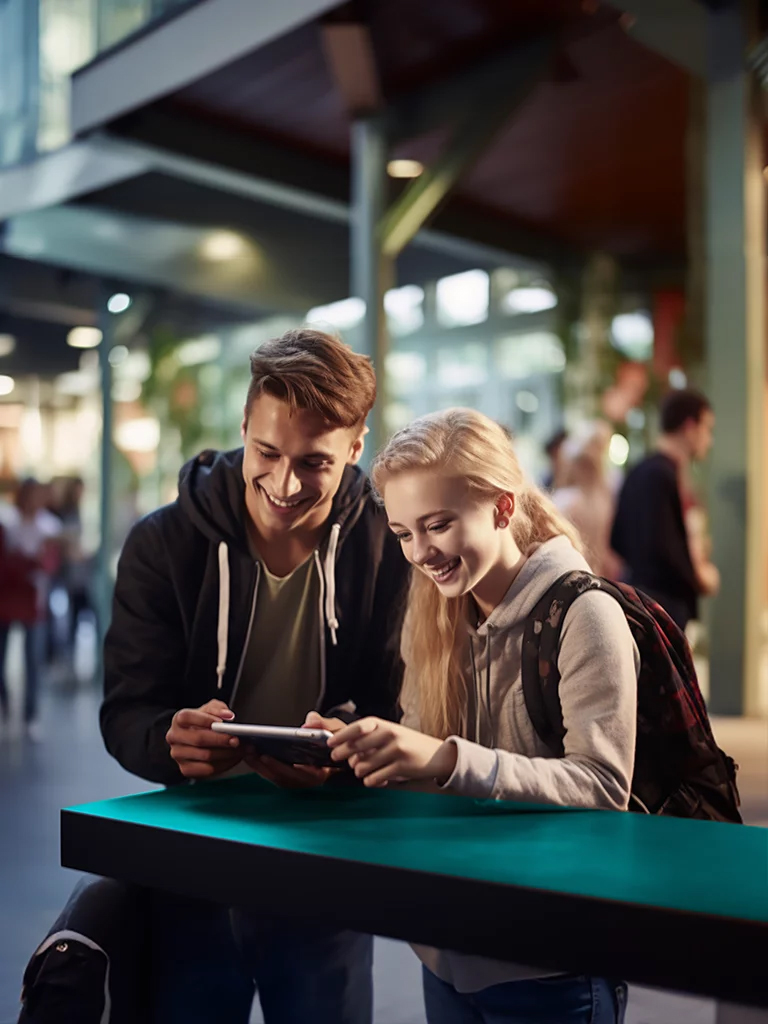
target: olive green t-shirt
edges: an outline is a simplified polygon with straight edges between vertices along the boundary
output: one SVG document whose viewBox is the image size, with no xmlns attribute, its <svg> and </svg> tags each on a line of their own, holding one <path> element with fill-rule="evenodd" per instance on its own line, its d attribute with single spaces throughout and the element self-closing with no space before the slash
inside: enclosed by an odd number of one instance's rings
<svg viewBox="0 0 768 1024">
<path fill-rule="evenodd" d="M 233 707 L 237 723 L 300 727 L 309 711 L 316 707 L 321 688 L 321 662 L 319 610 L 320 588 L 314 557 L 310 557 L 284 578 L 276 577 L 261 562 L 254 618 Z"/>
</svg>

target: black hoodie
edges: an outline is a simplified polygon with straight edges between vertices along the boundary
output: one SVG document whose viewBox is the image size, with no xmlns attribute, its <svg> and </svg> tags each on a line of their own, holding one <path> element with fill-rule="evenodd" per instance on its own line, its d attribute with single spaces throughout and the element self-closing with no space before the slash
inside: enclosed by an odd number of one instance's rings
<svg viewBox="0 0 768 1024">
<path fill-rule="evenodd" d="M 205 452 L 185 465 L 179 477 L 179 499 L 139 520 L 128 536 L 118 566 L 111 624 L 105 640 L 105 695 L 99 719 L 107 749 L 127 770 L 151 781 L 167 784 L 182 781 L 182 775 L 170 755 L 165 736 L 175 712 L 184 707 L 198 707 L 215 697 L 229 703 L 241 668 L 255 597 L 259 567 L 249 552 L 245 529 L 245 487 L 242 473 L 243 449 L 224 453 Z M 317 708 L 323 713 L 352 700 L 359 714 L 394 718 L 402 675 L 399 634 L 409 569 L 382 511 L 373 500 L 370 483 L 361 469 L 347 466 L 332 507 L 327 534 L 315 559 L 324 597 L 321 628 L 325 654 L 325 680 Z"/>
</svg>

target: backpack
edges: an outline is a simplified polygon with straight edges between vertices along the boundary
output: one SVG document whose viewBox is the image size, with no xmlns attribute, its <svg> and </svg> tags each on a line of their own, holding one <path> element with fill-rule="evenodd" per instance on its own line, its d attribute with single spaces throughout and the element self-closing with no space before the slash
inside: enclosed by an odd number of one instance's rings
<svg viewBox="0 0 768 1024">
<path fill-rule="evenodd" d="M 558 688 L 560 678 L 557 665 L 562 624 L 573 601 L 589 590 L 599 589 L 611 595 L 621 606 L 640 654 L 641 664 L 638 681 L 637 730 L 634 773 L 628 810 L 661 815 L 742 823 L 736 779 L 737 765 L 716 744 L 698 683 L 690 648 L 683 632 L 657 603 L 639 590 L 580 571 L 570 571 L 559 578 L 536 605 L 525 624 L 522 658 L 522 685 L 527 712 L 540 739 L 558 756 L 564 755 L 564 728 Z"/>
</svg>

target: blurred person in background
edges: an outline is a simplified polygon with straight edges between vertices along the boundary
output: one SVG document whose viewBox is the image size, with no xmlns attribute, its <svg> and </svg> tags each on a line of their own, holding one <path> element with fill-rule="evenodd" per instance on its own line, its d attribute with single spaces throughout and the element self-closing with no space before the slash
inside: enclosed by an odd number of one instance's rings
<svg viewBox="0 0 768 1024">
<path fill-rule="evenodd" d="M 0 713 L 7 722 L 10 712 L 5 673 L 8 636 L 12 625 L 19 624 L 24 628 L 25 681 L 24 722 L 31 739 L 40 739 L 40 731 L 37 719 L 37 705 L 42 649 L 42 633 L 51 579 L 59 560 L 58 536 L 61 528 L 58 519 L 44 509 L 45 491 L 36 479 L 28 478 L 20 482 L 13 506 L 6 506 L 0 515 Z"/>
<path fill-rule="evenodd" d="M 544 450 L 550 464 L 549 468 L 542 478 L 541 483 L 542 488 L 546 490 L 553 490 L 560 486 L 563 463 L 562 454 L 563 446 L 568 437 L 567 432 L 561 428 L 552 435 L 545 445 Z"/>
<path fill-rule="evenodd" d="M 82 613 L 93 609 L 90 596 L 91 580 L 91 563 L 83 549 L 83 529 L 81 513 L 81 504 L 84 493 L 84 483 L 81 477 L 75 476 L 64 481 L 58 512 L 61 522 L 62 554 L 62 567 L 61 578 L 67 592 L 69 613 L 68 630 L 68 654 L 73 655 L 79 619 Z"/>
<path fill-rule="evenodd" d="M 552 498 L 557 508 L 578 529 L 584 548 L 585 556 L 595 574 L 615 580 L 620 569 L 619 560 L 611 549 L 610 538 L 615 508 L 615 496 L 606 472 L 607 454 L 611 431 L 606 423 L 600 421 L 590 424 L 576 435 L 565 439 L 559 450 L 559 478 L 562 484 L 553 491 Z"/>
<path fill-rule="evenodd" d="M 661 433 L 655 451 L 639 463 L 629 474 L 621 491 L 611 536 L 612 547 L 626 564 L 628 582 L 656 600 L 682 629 L 690 620 L 697 618 L 699 596 L 716 594 L 720 580 L 718 571 L 710 559 L 700 526 L 701 516 L 695 512 L 689 478 L 692 463 L 704 459 L 712 446 L 715 417 L 709 400 L 698 391 L 688 389 L 671 391 L 661 405 Z"/>
</svg>

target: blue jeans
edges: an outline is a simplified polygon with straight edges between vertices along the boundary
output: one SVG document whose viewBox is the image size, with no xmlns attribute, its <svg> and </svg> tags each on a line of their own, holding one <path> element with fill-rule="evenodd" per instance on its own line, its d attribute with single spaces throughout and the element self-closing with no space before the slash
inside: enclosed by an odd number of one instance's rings
<svg viewBox="0 0 768 1024">
<path fill-rule="evenodd" d="M 41 654 L 42 628 L 40 622 L 27 625 L 23 625 L 24 633 L 25 685 L 24 722 L 29 723 L 35 720 L 37 713 L 37 701 Z M 5 666 L 8 636 L 11 628 L 9 623 L 0 623 L 0 714 L 6 718 L 8 714 L 8 698 L 5 677 Z"/>
<path fill-rule="evenodd" d="M 567 975 L 503 983 L 470 993 L 460 993 L 451 985 L 441 980 L 424 966 L 423 979 L 427 1024 L 623 1024 L 628 989 L 622 982 L 610 982 L 601 978 Z"/>
<path fill-rule="evenodd" d="M 266 920 L 254 911 L 232 910 L 233 933 L 254 978 L 266 1024 L 371 1024 L 373 1012 L 373 986 L 372 982 L 373 936 L 330 929 L 313 923 Z"/>
<path fill-rule="evenodd" d="M 233 940 L 228 908 L 212 903 L 153 890 L 150 898 L 149 931 L 151 951 L 150 964 L 150 988 L 151 1024 L 248 1024 L 255 986 Z"/>
</svg>

